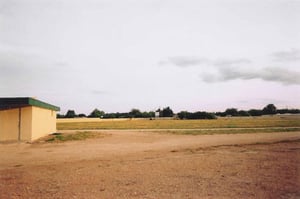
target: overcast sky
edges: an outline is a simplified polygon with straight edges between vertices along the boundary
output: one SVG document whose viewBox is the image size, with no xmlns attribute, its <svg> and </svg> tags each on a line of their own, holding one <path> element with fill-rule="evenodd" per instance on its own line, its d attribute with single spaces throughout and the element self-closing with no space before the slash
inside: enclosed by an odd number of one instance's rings
<svg viewBox="0 0 300 199">
<path fill-rule="evenodd" d="M 162 107 L 170 106 L 175 112 L 183 110 L 194 111 L 221 111 L 231 107 L 240 109 L 261 108 L 270 103 L 274 103 L 279 108 L 300 108 L 300 0 L 117 0 L 0 0 L 0 97 L 17 96 L 31 96 L 61 107 L 63 113 L 72 108 L 78 113 L 89 113 L 95 108 L 110 112 L 126 112 L 135 107 L 143 111 L 150 111 Z"/>
</svg>

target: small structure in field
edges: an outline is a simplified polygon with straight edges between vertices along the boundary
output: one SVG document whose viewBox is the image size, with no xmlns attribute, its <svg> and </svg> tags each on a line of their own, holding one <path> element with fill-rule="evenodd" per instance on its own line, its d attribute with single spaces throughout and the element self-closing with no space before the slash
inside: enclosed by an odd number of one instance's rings
<svg viewBox="0 0 300 199">
<path fill-rule="evenodd" d="M 56 132 L 56 111 L 60 111 L 59 107 L 46 103 L 33 98 L 27 97 L 22 97 L 20 98 L 0 98 L 0 141 L 31 141 L 39 138 L 48 134 Z"/>
<path fill-rule="evenodd" d="M 159 110 L 158 112 L 157 110 L 155 113 L 155 118 L 159 118 L 160 114 Z"/>
</svg>

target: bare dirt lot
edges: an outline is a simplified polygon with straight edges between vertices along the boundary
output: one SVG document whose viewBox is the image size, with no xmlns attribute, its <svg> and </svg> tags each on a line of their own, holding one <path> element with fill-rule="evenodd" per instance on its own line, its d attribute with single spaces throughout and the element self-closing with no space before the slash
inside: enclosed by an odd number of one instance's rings
<svg viewBox="0 0 300 199">
<path fill-rule="evenodd" d="M 280 133 L 247 134 L 209 135 L 178 135 L 136 131 L 102 131 L 103 137 L 101 138 L 59 143 L 18 143 L 0 144 L 0 199 L 13 198 L 300 198 L 300 132 Z"/>
</svg>

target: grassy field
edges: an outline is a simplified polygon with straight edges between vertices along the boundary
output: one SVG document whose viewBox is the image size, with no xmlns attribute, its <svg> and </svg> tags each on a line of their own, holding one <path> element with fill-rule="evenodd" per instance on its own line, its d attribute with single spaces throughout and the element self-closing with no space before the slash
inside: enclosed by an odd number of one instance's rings
<svg viewBox="0 0 300 199">
<path fill-rule="evenodd" d="M 279 116 L 274 116 L 252 117 L 245 117 L 219 118 L 215 120 L 148 120 L 142 119 L 140 120 L 136 119 L 132 120 L 128 119 L 118 120 L 105 120 L 97 119 L 99 120 L 91 119 L 93 120 L 85 119 L 72 119 L 64 120 L 57 119 L 57 130 L 74 130 L 113 129 L 119 130 L 132 129 L 154 129 L 167 130 L 178 129 L 190 131 L 191 130 L 202 130 L 204 133 L 204 130 L 210 130 L 222 128 L 218 131 L 231 130 L 235 129 L 241 131 L 237 128 L 249 128 L 248 131 L 252 129 L 259 128 L 263 128 L 274 129 L 270 131 L 280 131 L 280 129 L 291 129 L 288 131 L 299 131 L 300 125 L 300 115 L 295 115 Z"/>
</svg>

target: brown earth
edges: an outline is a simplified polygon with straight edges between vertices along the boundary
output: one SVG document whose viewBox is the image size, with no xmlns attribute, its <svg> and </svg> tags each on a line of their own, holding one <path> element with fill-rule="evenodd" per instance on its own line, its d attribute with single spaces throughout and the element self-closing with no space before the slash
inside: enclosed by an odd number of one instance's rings
<svg viewBox="0 0 300 199">
<path fill-rule="evenodd" d="M 13 198 L 300 198 L 300 132 L 255 134 L 203 135 L 199 136 L 185 135 L 178 135 L 133 131 L 105 131 L 102 138 L 60 143 L 18 143 L 0 144 L 0 199 Z"/>
</svg>

